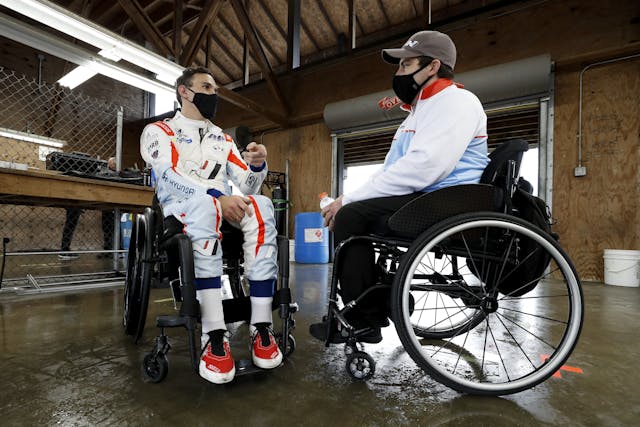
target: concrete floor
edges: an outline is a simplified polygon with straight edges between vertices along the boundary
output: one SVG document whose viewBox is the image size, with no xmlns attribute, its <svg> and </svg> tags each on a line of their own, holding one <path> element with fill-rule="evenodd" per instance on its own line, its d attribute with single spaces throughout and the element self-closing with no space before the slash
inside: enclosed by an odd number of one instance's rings
<svg viewBox="0 0 640 427">
<path fill-rule="evenodd" d="M 199 425 L 260 426 L 292 425 L 311 426 L 384 426 L 388 425 L 435 426 L 634 426 L 640 424 L 640 371 L 635 367 L 640 349 L 640 289 L 589 283 L 584 285 L 586 314 L 581 340 L 567 364 L 583 369 L 583 374 L 562 371 L 562 378 L 551 378 L 534 389 L 501 398 L 483 398 L 459 394 L 427 377 L 406 355 L 392 326 L 383 330 L 383 343 L 365 347 L 377 362 L 377 374 L 368 382 L 353 382 L 345 371 L 342 346 L 327 348 L 307 335 L 308 326 L 324 314 L 329 266 L 292 264 L 291 287 L 301 310 L 296 316 L 296 351 L 283 366 L 269 373 L 238 377 L 233 383 L 218 387 L 196 377 L 187 360 L 185 334 L 179 329 L 169 331 L 172 344 L 168 379 L 159 384 L 143 383 L 140 364 L 156 333 L 152 318 L 172 311 L 168 290 L 153 290 L 144 342 L 136 347 L 122 331 L 122 287 L 74 293 L 22 296 L 0 293 L 0 426 L 92 426 Z M 246 330 L 241 328 L 231 342 L 235 356 L 247 355 Z"/>
</svg>

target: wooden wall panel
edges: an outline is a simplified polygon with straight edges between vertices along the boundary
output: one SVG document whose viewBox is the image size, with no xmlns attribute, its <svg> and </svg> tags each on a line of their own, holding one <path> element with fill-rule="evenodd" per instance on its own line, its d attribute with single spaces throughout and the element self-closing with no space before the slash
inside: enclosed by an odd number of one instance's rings
<svg viewBox="0 0 640 427">
<path fill-rule="evenodd" d="M 577 166 L 578 152 L 577 138 L 578 126 L 579 71 L 560 73 L 556 80 L 555 110 L 554 195 L 554 217 L 558 219 L 557 230 L 561 236 L 561 243 L 567 249 L 583 279 L 603 281 L 604 268 L 602 255 L 604 249 L 640 249 L 640 172 L 637 166 L 640 159 L 640 57 L 635 60 L 603 65 L 585 71 L 583 83 L 583 164 L 587 170 L 587 176 L 578 178 L 573 176 L 573 168 Z"/>
<path fill-rule="evenodd" d="M 317 195 L 324 191 L 331 192 L 331 137 L 328 130 L 324 124 L 320 123 L 295 129 L 290 131 L 271 133 L 254 139 L 264 143 L 268 151 L 269 170 L 284 172 L 286 160 L 289 159 L 289 177 L 290 187 L 289 191 L 291 206 L 289 210 L 289 237 L 293 238 L 295 213 L 304 212 L 319 211 L 319 202 Z"/>
</svg>

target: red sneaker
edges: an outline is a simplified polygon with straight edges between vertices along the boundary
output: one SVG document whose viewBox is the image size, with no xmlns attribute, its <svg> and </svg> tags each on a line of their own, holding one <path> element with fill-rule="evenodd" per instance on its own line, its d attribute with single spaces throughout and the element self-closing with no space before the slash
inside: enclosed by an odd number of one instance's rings
<svg viewBox="0 0 640 427">
<path fill-rule="evenodd" d="M 209 340 L 202 352 L 199 367 L 199 372 L 200 376 L 209 381 L 216 384 L 221 384 L 229 382 L 235 377 L 235 364 L 231 355 L 226 330 L 220 329 L 209 332 Z"/>
<path fill-rule="evenodd" d="M 275 339 L 269 323 L 258 323 L 253 325 L 252 332 L 251 350 L 253 363 L 258 367 L 264 369 L 272 369 L 279 366 L 282 362 L 283 357 Z"/>
</svg>

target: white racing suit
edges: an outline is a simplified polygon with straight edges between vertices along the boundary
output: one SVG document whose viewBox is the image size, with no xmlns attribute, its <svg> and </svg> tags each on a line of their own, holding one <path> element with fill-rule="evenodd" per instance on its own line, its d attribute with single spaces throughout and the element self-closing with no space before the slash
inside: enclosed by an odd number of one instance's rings
<svg viewBox="0 0 640 427">
<path fill-rule="evenodd" d="M 201 305 L 203 333 L 216 329 L 225 329 L 220 292 L 222 269 L 222 256 L 219 242 L 222 237 L 219 228 L 222 220 L 221 207 L 218 197 L 231 194 L 228 184 L 229 178 L 251 201 L 252 216 L 247 215 L 238 223 L 232 224 L 244 233 L 244 271 L 249 281 L 252 306 L 251 324 L 262 322 L 271 323 L 271 302 L 277 270 L 276 229 L 272 201 L 266 197 L 257 194 L 267 173 L 266 163 L 260 167 L 248 166 L 242 158 L 232 138 L 211 122 L 188 119 L 178 111 L 173 118 L 147 125 L 142 133 L 140 149 L 143 159 L 151 165 L 156 179 L 156 192 L 165 217 L 172 215 L 185 225 L 183 231 L 193 243 L 197 295 Z"/>
</svg>

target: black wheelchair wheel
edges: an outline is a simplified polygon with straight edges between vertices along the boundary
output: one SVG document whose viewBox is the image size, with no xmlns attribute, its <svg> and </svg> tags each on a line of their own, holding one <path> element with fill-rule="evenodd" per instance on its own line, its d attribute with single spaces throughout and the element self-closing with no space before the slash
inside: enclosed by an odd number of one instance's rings
<svg viewBox="0 0 640 427">
<path fill-rule="evenodd" d="M 125 333 L 132 336 L 136 344 L 141 337 L 144 329 L 147 313 L 152 271 L 152 264 L 147 261 L 151 258 L 153 241 L 151 212 L 148 208 L 144 215 L 137 215 L 132 228 L 132 234 L 127 261 L 127 269 L 125 283 L 123 324 L 125 328 Z"/>
<path fill-rule="evenodd" d="M 142 365 L 142 371 L 144 380 L 153 383 L 158 383 L 164 380 L 168 373 L 168 360 L 166 355 L 152 352 L 145 355 Z"/>
<path fill-rule="evenodd" d="M 140 312 L 140 307 L 138 303 L 140 292 L 140 275 L 138 270 L 140 257 L 139 250 L 142 243 L 138 239 L 139 219 L 137 215 L 132 225 L 131 236 L 128 252 L 125 282 L 124 295 L 123 326 L 127 335 L 133 335 L 137 329 L 137 323 Z"/>
<path fill-rule="evenodd" d="M 359 351 L 354 351 L 347 356 L 346 363 L 346 370 L 352 378 L 363 381 L 370 379 L 375 374 L 375 362 L 371 356 L 365 352 Z"/>
<path fill-rule="evenodd" d="M 415 362 L 433 378 L 460 392 L 484 395 L 504 395 L 529 389 L 550 377 L 565 363 L 576 345 L 582 327 L 583 301 L 580 281 L 570 259 L 550 235 L 527 222 L 509 215 L 483 212 L 461 215 L 439 223 L 419 236 L 408 250 L 399 268 L 393 285 L 392 306 L 397 332 L 404 347 Z M 524 250 L 523 242 L 535 242 L 525 247 L 545 252 L 551 262 L 536 275 L 513 292 L 502 293 L 511 282 L 520 283 L 522 278 L 510 273 L 521 271 L 522 264 L 537 256 Z M 449 275 L 447 264 L 451 257 L 456 257 L 458 275 Z M 434 332 L 425 338 L 415 330 L 418 317 L 422 328 Z M 523 294 L 518 294 L 522 288 L 528 290 Z M 410 309 L 411 298 L 416 306 Z"/>
</svg>

